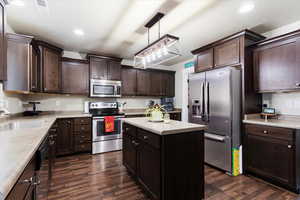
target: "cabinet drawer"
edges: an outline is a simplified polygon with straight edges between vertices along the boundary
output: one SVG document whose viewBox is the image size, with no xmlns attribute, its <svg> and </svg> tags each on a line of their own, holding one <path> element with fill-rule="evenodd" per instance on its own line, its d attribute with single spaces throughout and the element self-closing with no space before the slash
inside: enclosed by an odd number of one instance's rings
<svg viewBox="0 0 300 200">
<path fill-rule="evenodd" d="M 246 124 L 245 126 L 246 132 L 247 134 L 251 134 L 261 136 L 269 137 L 278 139 L 289 140 L 293 140 L 293 137 L 294 133 L 293 129 L 283 128 L 267 126 L 260 125 Z"/>
<path fill-rule="evenodd" d="M 123 134 L 125 135 L 129 135 L 133 137 L 136 137 L 136 128 L 135 127 L 128 124 L 124 123 L 123 128 Z"/>
<path fill-rule="evenodd" d="M 138 129 L 138 138 L 142 141 L 156 148 L 160 148 L 160 136 L 154 134 L 141 129 Z"/>
<path fill-rule="evenodd" d="M 91 119 L 89 118 L 75 118 L 74 121 L 75 125 L 84 125 L 91 124 Z"/>
<path fill-rule="evenodd" d="M 86 125 L 81 125 L 75 124 L 74 129 L 74 131 L 87 131 L 87 132 L 91 130 L 91 125 L 90 124 Z"/>
<path fill-rule="evenodd" d="M 92 141 L 91 140 L 91 135 L 89 134 L 84 133 L 86 132 L 79 132 L 82 134 L 76 134 L 74 135 L 75 139 L 75 141 L 78 140 L 82 140 L 86 142 Z"/>
<path fill-rule="evenodd" d="M 91 152 L 91 143 L 83 143 L 81 144 L 75 144 L 75 152 Z"/>
</svg>

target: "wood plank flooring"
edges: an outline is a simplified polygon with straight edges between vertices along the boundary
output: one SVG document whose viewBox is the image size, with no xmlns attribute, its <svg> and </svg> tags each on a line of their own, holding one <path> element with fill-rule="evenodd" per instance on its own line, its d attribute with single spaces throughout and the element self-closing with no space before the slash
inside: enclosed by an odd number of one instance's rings
<svg viewBox="0 0 300 200">
<path fill-rule="evenodd" d="M 122 152 L 113 152 L 104 154 L 94 155 L 84 154 L 58 158 L 55 164 L 53 176 L 53 180 L 51 184 L 48 199 L 51 200 L 149 200 L 140 188 L 130 177 L 122 164 Z M 272 200 L 292 200 L 297 199 L 297 195 L 287 191 L 265 183 L 255 178 L 243 176 L 231 177 L 215 169 L 205 166 L 205 178 L 206 182 L 205 189 L 205 199 L 212 200 Z"/>
</svg>

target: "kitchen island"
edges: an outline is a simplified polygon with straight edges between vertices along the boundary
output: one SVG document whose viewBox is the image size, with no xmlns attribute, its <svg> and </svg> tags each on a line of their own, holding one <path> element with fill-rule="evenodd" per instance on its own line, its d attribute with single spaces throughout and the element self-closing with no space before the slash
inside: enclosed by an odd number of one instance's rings
<svg viewBox="0 0 300 200">
<path fill-rule="evenodd" d="M 147 118 L 128 118 L 124 119 L 123 134 L 123 164 L 132 176 L 142 187 L 151 198 L 157 200 L 181 200 L 185 199 L 194 200 L 204 199 L 204 131 L 207 126 L 171 120 L 169 124 L 149 122 Z"/>
</svg>

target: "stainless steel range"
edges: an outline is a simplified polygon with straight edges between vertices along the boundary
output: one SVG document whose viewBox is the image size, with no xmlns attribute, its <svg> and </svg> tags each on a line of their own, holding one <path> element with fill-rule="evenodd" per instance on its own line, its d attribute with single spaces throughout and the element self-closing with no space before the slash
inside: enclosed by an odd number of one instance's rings
<svg viewBox="0 0 300 200">
<path fill-rule="evenodd" d="M 90 112 L 93 116 L 92 125 L 92 153 L 94 154 L 107 152 L 121 150 L 122 148 L 122 120 L 125 116 L 119 113 L 118 104 L 117 102 L 94 102 L 90 104 Z M 110 132 L 105 132 L 105 116 L 114 116 L 114 131 Z"/>
</svg>

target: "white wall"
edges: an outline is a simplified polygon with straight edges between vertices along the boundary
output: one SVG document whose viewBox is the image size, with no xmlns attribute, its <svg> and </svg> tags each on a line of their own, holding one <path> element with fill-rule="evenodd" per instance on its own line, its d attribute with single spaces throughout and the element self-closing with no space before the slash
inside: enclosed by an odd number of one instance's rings
<svg viewBox="0 0 300 200">
<path fill-rule="evenodd" d="M 268 104 L 269 107 L 274 107 L 278 113 L 290 115 L 300 115 L 300 92 L 292 92 L 290 93 L 280 93 L 264 94 L 263 97 L 263 102 L 264 104 Z M 298 21 L 291 24 L 289 24 L 271 31 L 264 34 L 267 37 L 274 37 L 280 35 L 300 29 L 300 21 Z"/>
</svg>

